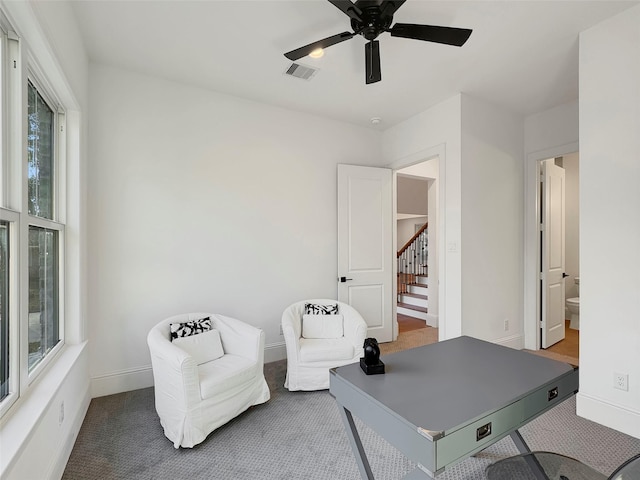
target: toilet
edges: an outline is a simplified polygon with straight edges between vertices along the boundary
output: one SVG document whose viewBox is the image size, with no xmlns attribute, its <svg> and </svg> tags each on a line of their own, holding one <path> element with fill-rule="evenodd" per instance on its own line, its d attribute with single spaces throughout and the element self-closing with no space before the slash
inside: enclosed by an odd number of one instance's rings
<svg viewBox="0 0 640 480">
<path fill-rule="evenodd" d="M 566 299 L 566 305 L 570 313 L 570 323 L 569 328 L 579 330 L 579 277 L 575 277 L 574 282 L 576 286 L 578 297 L 574 297 Z"/>
</svg>

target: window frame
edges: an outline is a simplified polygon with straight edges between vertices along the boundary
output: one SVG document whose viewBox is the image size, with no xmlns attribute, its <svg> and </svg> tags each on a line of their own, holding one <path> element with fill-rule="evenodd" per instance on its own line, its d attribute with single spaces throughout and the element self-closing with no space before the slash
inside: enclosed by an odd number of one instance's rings
<svg viewBox="0 0 640 480">
<path fill-rule="evenodd" d="M 9 363 L 9 370 L 8 393 L 0 402 L 0 417 L 14 404 L 19 397 L 20 387 L 20 339 L 19 335 L 20 327 L 20 300 L 19 264 L 20 248 L 19 242 L 20 226 L 20 217 L 18 213 L 0 207 L 0 221 L 6 222 L 9 226 L 9 259 L 8 263 L 9 273 L 9 283 L 8 310 L 9 314 L 8 331 L 9 337 L 8 341 L 9 347 L 8 357 Z"/>
<path fill-rule="evenodd" d="M 66 238 L 66 168 L 67 158 L 66 113 L 45 73 L 26 45 L 13 30 L 5 15 L 0 10 L 0 104 L 2 108 L 0 119 L 0 220 L 9 224 L 9 240 L 8 265 L 9 269 L 8 324 L 8 354 L 9 370 L 8 393 L 0 402 L 0 419 L 4 418 L 7 413 L 52 364 L 66 344 L 65 332 L 66 320 L 65 316 Z M 42 356 L 29 372 L 29 347 L 28 343 L 29 315 L 29 227 L 43 228 L 57 232 L 56 270 L 57 292 L 56 306 L 59 341 Z M 52 150 L 53 154 L 52 181 L 52 219 L 30 216 L 28 206 L 28 167 L 27 136 L 29 132 L 28 115 L 28 86 L 30 82 L 53 113 Z"/>
<path fill-rule="evenodd" d="M 64 258 L 65 244 L 65 224 L 60 221 L 63 213 L 64 198 L 61 194 L 62 190 L 60 183 L 64 169 L 60 166 L 66 161 L 60 154 L 65 152 L 66 135 L 64 125 L 64 111 L 46 83 L 40 79 L 46 78 L 40 72 L 34 59 L 28 54 L 27 73 L 22 81 L 23 103 L 22 117 L 23 127 L 21 138 L 23 143 L 22 162 L 23 171 L 22 182 L 22 213 L 24 217 L 21 244 L 24 251 L 21 256 L 22 270 L 21 282 L 23 286 L 21 300 L 20 371 L 21 389 L 25 389 L 38 378 L 65 345 L 64 288 L 64 280 L 65 262 Z M 29 371 L 29 346 L 28 329 L 29 307 L 29 237 L 30 227 L 58 231 L 57 246 L 57 306 L 59 341 Z M 29 215 L 27 135 L 29 131 L 28 122 L 28 86 L 30 82 L 53 113 L 53 164 L 52 219 Z"/>
</svg>

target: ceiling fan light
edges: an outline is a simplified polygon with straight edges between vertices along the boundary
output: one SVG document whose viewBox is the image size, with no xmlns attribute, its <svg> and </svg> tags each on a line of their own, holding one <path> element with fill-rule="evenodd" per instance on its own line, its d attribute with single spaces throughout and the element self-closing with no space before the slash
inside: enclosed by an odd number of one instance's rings
<svg viewBox="0 0 640 480">
<path fill-rule="evenodd" d="M 320 48 L 314 50 L 308 55 L 312 58 L 316 58 L 315 59 L 323 57 L 324 53 L 324 49 Z"/>
</svg>

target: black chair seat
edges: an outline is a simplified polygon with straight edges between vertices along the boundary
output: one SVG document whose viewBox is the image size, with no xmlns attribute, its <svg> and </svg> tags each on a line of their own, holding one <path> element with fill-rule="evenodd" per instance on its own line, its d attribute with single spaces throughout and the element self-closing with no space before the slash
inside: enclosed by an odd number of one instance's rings
<svg viewBox="0 0 640 480">
<path fill-rule="evenodd" d="M 585 464 L 577 460 L 557 453 L 538 451 L 511 457 L 498 461 L 486 468 L 486 475 L 488 480 L 640 480 L 640 454 L 633 457 L 623 463 L 608 477 Z"/>
<path fill-rule="evenodd" d="M 551 452 L 533 452 L 500 460 L 486 468 L 487 480 L 607 480 L 606 476 L 581 462 L 575 459 Z"/>
</svg>

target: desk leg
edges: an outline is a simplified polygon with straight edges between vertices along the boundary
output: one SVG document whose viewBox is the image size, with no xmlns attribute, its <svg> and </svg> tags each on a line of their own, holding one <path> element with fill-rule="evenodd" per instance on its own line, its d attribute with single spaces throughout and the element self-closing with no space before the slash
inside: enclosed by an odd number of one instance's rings
<svg viewBox="0 0 640 480">
<path fill-rule="evenodd" d="M 352 416 L 351 412 L 339 403 L 338 404 L 338 408 L 345 426 L 346 432 L 358 466 L 361 476 L 363 480 L 375 480 L 372 472 L 362 444 Z"/>
<path fill-rule="evenodd" d="M 524 454 L 532 452 L 521 435 L 518 430 L 514 430 L 510 435 L 513 442 L 520 453 Z"/>
<path fill-rule="evenodd" d="M 532 452 L 521 435 L 518 430 L 514 430 L 510 435 L 516 447 L 520 453 L 524 455 L 523 457 L 527 464 L 532 474 L 535 476 L 536 480 L 550 480 L 544 471 L 544 469 L 534 455 L 526 455 Z"/>
</svg>

